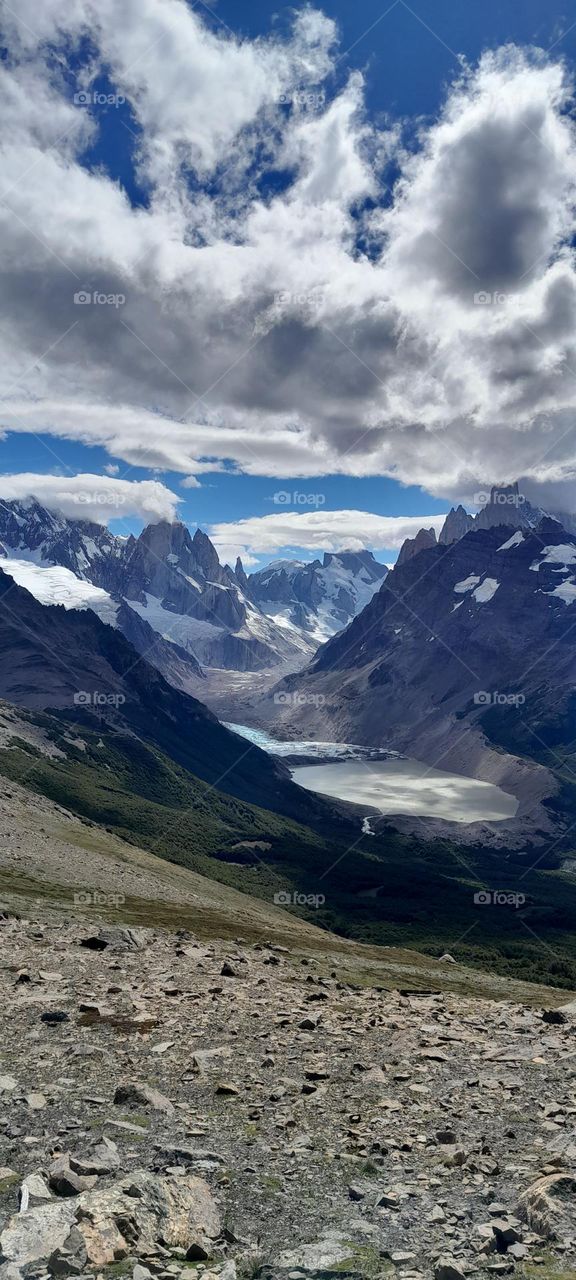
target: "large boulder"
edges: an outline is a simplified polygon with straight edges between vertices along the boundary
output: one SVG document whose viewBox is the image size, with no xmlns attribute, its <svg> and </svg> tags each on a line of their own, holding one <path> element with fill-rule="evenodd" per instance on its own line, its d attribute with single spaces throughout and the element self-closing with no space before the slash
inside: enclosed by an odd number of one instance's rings
<svg viewBox="0 0 576 1280">
<path fill-rule="evenodd" d="M 145 946 L 152 935 L 149 930 L 118 925 L 102 926 L 97 933 L 89 935 L 80 940 L 80 945 L 89 950 L 102 951 L 108 948 L 115 950 L 137 950 Z"/>
<path fill-rule="evenodd" d="M 190 1175 L 163 1178 L 146 1171 L 139 1171 L 110 1188 L 86 1193 L 78 1199 L 77 1224 L 86 1241 L 89 1262 L 96 1266 L 102 1266 L 122 1258 L 128 1253 L 152 1251 L 160 1239 L 168 1247 L 181 1247 L 193 1258 L 204 1258 L 210 1256 L 212 1245 L 221 1230 L 220 1216 L 208 1184 L 201 1178 Z"/>
<path fill-rule="evenodd" d="M 524 1191 L 518 1200 L 518 1215 L 534 1230 L 550 1239 L 555 1239 L 565 1229 L 572 1231 L 576 1216 L 576 1175 L 571 1173 L 556 1173 L 539 1178 Z"/>
<path fill-rule="evenodd" d="M 170 1115 L 174 1113 L 174 1107 L 171 1101 L 154 1088 L 144 1083 L 132 1082 L 117 1086 L 113 1100 L 115 1104 L 130 1107 L 149 1107 Z"/>
<path fill-rule="evenodd" d="M 19 1269 L 42 1262 L 53 1275 L 73 1274 L 77 1265 L 80 1271 L 86 1266 L 101 1267 L 122 1260 L 128 1256 L 154 1252 L 159 1242 L 170 1248 L 182 1248 L 191 1261 L 210 1257 L 213 1244 L 221 1229 L 220 1215 L 207 1183 L 201 1178 L 188 1174 L 171 1178 L 158 1176 L 146 1171 L 138 1171 L 110 1188 L 85 1192 L 80 1196 L 38 1207 L 12 1218 L 0 1236 L 0 1263 L 11 1263 Z"/>
<path fill-rule="evenodd" d="M 9 1262 L 20 1268 L 36 1263 L 45 1263 L 54 1252 L 64 1246 L 75 1220 L 75 1201 L 69 1200 L 65 1202 L 54 1202 L 33 1208 L 23 1213 L 13 1216 L 0 1236 L 0 1262 Z"/>
</svg>

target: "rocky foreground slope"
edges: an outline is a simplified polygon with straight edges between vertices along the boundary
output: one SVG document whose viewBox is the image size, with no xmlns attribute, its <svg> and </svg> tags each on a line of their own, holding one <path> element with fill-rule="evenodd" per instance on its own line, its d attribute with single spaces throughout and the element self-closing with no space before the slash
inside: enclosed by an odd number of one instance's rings
<svg viewBox="0 0 576 1280">
<path fill-rule="evenodd" d="M 0 1046 L 0 1280 L 65 1276 L 174 1280 L 248 1280 L 335 1280 L 339 1277 L 457 1280 L 505 1274 L 571 1280 L 576 1249 L 576 1008 L 568 993 L 511 982 L 391 948 L 364 947 L 329 935 L 289 914 L 154 858 L 77 819 L 56 805 L 2 782 L 0 817 Z"/>
<path fill-rule="evenodd" d="M 279 945 L 201 942 L 189 932 L 163 933 L 35 915 L 29 921 L 6 918 L 2 925 L 0 1119 L 4 1167 L 0 1172 L 2 1280 L 25 1276 L 115 1275 L 191 1280 L 194 1274 L 312 1276 L 343 1274 L 454 1279 L 468 1275 L 533 1274 L 527 1263 L 568 1277 L 576 1245 L 576 1047 L 574 1014 L 442 994 L 409 994 L 342 983 L 317 957 L 291 955 Z"/>
</svg>

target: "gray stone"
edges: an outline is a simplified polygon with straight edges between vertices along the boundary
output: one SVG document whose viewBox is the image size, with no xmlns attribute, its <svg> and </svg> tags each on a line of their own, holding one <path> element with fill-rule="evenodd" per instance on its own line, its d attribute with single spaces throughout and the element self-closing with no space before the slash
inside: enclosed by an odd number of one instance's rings
<svg viewBox="0 0 576 1280">
<path fill-rule="evenodd" d="M 53 1276 L 66 1276 L 81 1275 L 87 1262 L 87 1253 L 85 1241 L 77 1227 L 73 1226 L 64 1244 L 56 1248 L 48 1260 L 48 1268 Z"/>
<path fill-rule="evenodd" d="M 48 1186 L 44 1178 L 38 1174 L 30 1174 L 23 1180 L 21 1190 L 21 1196 L 27 1193 L 28 1199 L 28 1206 L 32 1207 L 36 1204 L 42 1204 L 51 1201 L 52 1197 Z"/>
<path fill-rule="evenodd" d="M 72 1153 L 69 1158 L 70 1168 L 77 1174 L 84 1177 L 103 1176 L 116 1172 L 120 1166 L 120 1159 L 117 1146 L 112 1140 L 104 1136 L 100 1141 L 84 1153 Z"/>
<path fill-rule="evenodd" d="M 45 1262 L 55 1250 L 64 1245 L 68 1237 L 75 1218 L 75 1206 L 71 1201 L 66 1203 L 53 1202 L 47 1205 L 36 1207 L 12 1217 L 0 1236 L 0 1256 L 20 1268 L 32 1263 Z"/>
<path fill-rule="evenodd" d="M 67 1153 L 57 1158 L 49 1168 L 49 1186 L 56 1195 L 63 1197 L 73 1197 L 91 1188 L 96 1182 L 96 1177 L 82 1177 L 71 1168 L 69 1154 Z"/>
<path fill-rule="evenodd" d="M 220 1216 L 208 1184 L 202 1179 L 189 1174 L 173 1178 L 163 1178 L 145 1171 L 138 1171 L 110 1188 L 86 1193 L 78 1200 L 77 1224 L 86 1244 L 88 1262 L 95 1266 L 105 1266 L 131 1253 L 155 1253 L 160 1239 L 167 1248 L 182 1247 L 191 1261 L 210 1257 L 213 1243 L 221 1229 Z"/>
<path fill-rule="evenodd" d="M 101 928 L 97 934 L 90 935 L 81 940 L 80 945 L 89 950 L 99 951 L 109 947 L 115 950 L 136 950 L 145 946 L 150 935 L 147 930 L 121 926 L 107 926 Z"/>
<path fill-rule="evenodd" d="M 466 1280 L 466 1273 L 456 1261 L 452 1257 L 444 1256 L 437 1260 L 434 1269 L 434 1280 Z"/>
<path fill-rule="evenodd" d="M 540 1178 L 526 1189 L 519 1198 L 517 1209 L 519 1217 L 540 1234 L 550 1239 L 556 1239 L 559 1233 L 565 1225 L 569 1226 L 573 1223 L 576 1212 L 576 1175 L 567 1173 L 554 1173 Z"/>
<path fill-rule="evenodd" d="M 115 1105 L 125 1105 L 130 1107 L 149 1106 L 155 1110 L 170 1114 L 174 1113 L 174 1107 L 171 1101 L 154 1088 L 144 1083 L 131 1082 L 117 1087 L 113 1100 Z"/>
<path fill-rule="evenodd" d="M 7 1262 L 0 1265 L 0 1280 L 22 1280 L 22 1271 L 11 1262 Z"/>
<path fill-rule="evenodd" d="M 32 1110 L 41 1110 L 45 1108 L 47 1104 L 46 1096 L 40 1092 L 33 1092 L 25 1096 L 25 1101 L 28 1107 Z"/>
</svg>

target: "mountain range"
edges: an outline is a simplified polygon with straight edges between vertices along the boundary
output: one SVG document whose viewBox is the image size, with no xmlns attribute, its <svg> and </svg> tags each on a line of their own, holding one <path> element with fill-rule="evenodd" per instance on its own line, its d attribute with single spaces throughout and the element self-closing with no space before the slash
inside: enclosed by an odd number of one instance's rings
<svg viewBox="0 0 576 1280">
<path fill-rule="evenodd" d="M 471 515 L 461 504 L 449 511 L 437 540 L 435 529 L 421 529 L 413 539 L 407 539 L 402 546 L 397 562 L 398 566 L 428 546 L 433 546 L 437 541 L 442 545 L 449 545 L 473 530 L 487 529 L 500 526 L 518 529 L 534 529 L 547 517 L 554 519 L 572 534 L 576 534 L 576 517 L 570 513 L 549 511 L 533 505 L 521 491 L 518 482 L 492 486 L 489 495 L 477 495 L 479 499 L 487 498 L 475 516 Z"/>
<path fill-rule="evenodd" d="M 456 541 L 424 542 L 419 551 L 401 558 L 363 611 L 342 632 L 323 646 L 306 670 L 286 678 L 259 707 L 262 717 L 291 735 L 390 747 L 432 765 L 497 783 L 518 796 L 521 808 L 514 828 L 520 840 L 529 831 L 549 832 L 562 766 L 576 734 L 576 535 L 546 515 L 535 527 L 476 523 Z"/>
<path fill-rule="evenodd" d="M 322 643 L 342 629 L 370 600 L 388 571 L 386 566 L 377 562 L 370 551 L 344 551 L 339 553 L 325 553 L 323 560 L 316 559 L 310 562 L 283 560 L 273 562 L 246 579 L 246 589 L 251 600 L 280 627 L 287 627 L 309 635 L 314 642 Z"/>
<path fill-rule="evenodd" d="M 119 629 L 176 687 L 197 693 L 205 669 L 239 672 L 297 668 L 307 662 L 321 642 L 346 625 L 376 589 L 387 569 L 366 552 L 329 555 L 308 565 L 286 562 L 247 577 L 239 559 L 235 570 L 221 564 L 212 542 L 200 529 L 192 536 L 185 524 L 161 521 L 146 527 L 139 536 L 120 537 L 92 522 L 70 519 L 31 500 L 4 502 L 0 508 L 0 551 L 4 570 L 45 604 L 63 603 L 67 608 L 92 609 L 103 621 Z"/>
<path fill-rule="evenodd" d="M 457 541 L 426 546 L 385 575 L 360 614 L 322 646 L 306 669 L 286 675 L 276 687 L 299 697 L 265 698 L 253 708 L 257 722 L 279 734 L 391 747 L 426 762 L 501 784 L 520 799 L 518 817 L 486 828 L 394 816 L 370 830 L 361 808 L 336 803 L 294 784 L 288 765 L 228 729 L 183 684 L 192 680 L 190 652 L 165 640 L 132 604 L 140 586 L 155 601 L 168 598 L 180 610 L 193 548 L 197 587 L 214 580 L 269 602 L 287 582 L 288 609 L 304 589 L 305 566 L 284 565 L 250 576 L 217 565 L 203 535 L 193 538 L 179 526 L 130 541 L 27 505 L 5 514 L 3 573 L 0 567 L 0 775 L 135 845 L 268 902 L 317 895 L 324 905 L 307 911 L 318 924 L 368 941 L 411 944 L 440 955 L 450 937 L 467 937 L 478 924 L 474 893 L 490 883 L 516 888 L 528 904 L 522 917 L 482 916 L 482 930 L 458 948 L 471 961 L 537 977 L 550 970 L 549 957 L 525 933 L 524 922 L 559 955 L 558 981 L 569 981 L 574 890 L 563 869 L 576 812 L 576 790 L 570 765 L 574 678 L 572 634 L 576 580 L 576 537 L 547 516 L 534 528 L 473 528 Z M 313 564 L 310 608 L 331 607 L 336 593 L 321 588 L 352 568 L 345 553 Z M 367 593 L 380 572 L 361 556 Z M 465 877 L 462 872 L 461 841 L 469 832 Z M 15 574 L 28 574 L 33 593 L 17 583 Z M 223 679 L 244 678 L 243 672 L 222 671 Z M 171 664 L 169 679 L 158 668 L 161 661 Z M 138 629 L 139 652 L 127 633 Z M 162 555 L 152 559 L 149 540 Z M 181 664 L 178 688 L 173 663 Z M 525 862 L 536 851 L 537 867 Z M 152 663 L 143 652 L 150 640 Z"/>
</svg>

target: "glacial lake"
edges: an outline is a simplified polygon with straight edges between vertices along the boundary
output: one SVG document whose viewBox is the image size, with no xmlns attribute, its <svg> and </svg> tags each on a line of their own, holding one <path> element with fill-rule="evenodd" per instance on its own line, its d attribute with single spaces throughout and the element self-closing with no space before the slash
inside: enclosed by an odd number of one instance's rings
<svg viewBox="0 0 576 1280">
<path fill-rule="evenodd" d="M 484 821 L 501 821 L 514 817 L 518 807 L 518 800 L 495 785 L 430 767 L 420 762 L 399 756 L 393 752 L 371 750 L 351 744 L 303 741 L 279 741 L 263 731 L 236 724 L 227 724 L 229 728 L 270 753 L 284 758 L 296 784 L 321 795 L 354 803 L 382 813 L 436 818 L 463 824 Z"/>
<path fill-rule="evenodd" d="M 459 823 L 471 823 L 479 821 L 501 821 L 515 816 L 518 806 L 518 800 L 495 785 L 437 770 L 409 758 L 381 761 L 351 761 L 297 767 L 292 770 L 292 779 L 302 787 L 320 794 L 376 809 L 383 814 L 398 814 L 437 818 Z"/>
</svg>

